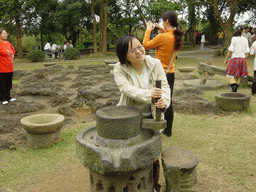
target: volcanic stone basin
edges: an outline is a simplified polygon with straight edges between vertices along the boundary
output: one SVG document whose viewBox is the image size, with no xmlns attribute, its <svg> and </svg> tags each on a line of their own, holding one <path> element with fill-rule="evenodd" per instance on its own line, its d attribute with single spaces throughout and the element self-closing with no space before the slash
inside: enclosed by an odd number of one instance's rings
<svg viewBox="0 0 256 192">
<path fill-rule="evenodd" d="M 21 125 L 22 123 L 24 129 L 27 133 L 27 142 L 29 147 L 32 148 L 38 148 L 45 147 L 60 141 L 61 139 L 61 134 L 60 130 L 63 125 L 64 120 L 64 116 L 59 114 L 36 114 L 38 115 L 33 115 L 25 117 L 21 119 Z"/>
<path fill-rule="evenodd" d="M 96 125 L 87 127 L 78 133 L 76 137 L 76 146 L 77 154 L 84 166 L 91 170 L 100 174 L 105 174 L 110 172 L 122 174 L 122 173 L 134 171 L 138 169 L 150 166 L 158 159 L 161 151 L 161 137 L 158 131 L 155 131 L 151 129 L 141 129 L 141 121 L 142 123 L 141 112 L 139 109 L 122 106 L 114 106 L 101 109 L 96 112 Z"/>
<path fill-rule="evenodd" d="M 192 72 L 195 70 L 195 67 L 178 67 L 178 70 L 183 73 L 187 73 Z"/>
<path fill-rule="evenodd" d="M 222 110 L 230 111 L 247 110 L 247 109 L 249 106 L 250 100 L 250 96 L 246 94 L 234 92 L 230 92 L 226 93 L 221 93 L 215 96 L 216 103 L 219 105 Z"/>
</svg>

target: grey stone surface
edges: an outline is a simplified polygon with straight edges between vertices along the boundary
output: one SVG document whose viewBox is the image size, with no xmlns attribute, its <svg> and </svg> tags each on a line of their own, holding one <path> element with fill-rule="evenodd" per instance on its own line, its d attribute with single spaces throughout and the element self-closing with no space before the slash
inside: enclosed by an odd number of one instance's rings
<svg viewBox="0 0 256 192">
<path fill-rule="evenodd" d="M 211 74 L 217 74 L 222 76 L 226 76 L 226 69 L 222 68 L 212 65 L 210 65 L 200 62 L 198 66 L 198 70 L 201 71 L 205 71 Z"/>
<path fill-rule="evenodd" d="M 199 161 L 197 155 L 187 150 L 175 147 L 170 147 L 162 152 L 162 164 L 164 169 L 164 173 L 166 182 L 166 191 L 173 191 L 178 192 L 187 191 L 194 192 L 198 191 L 197 186 L 197 175 L 196 166 L 198 165 Z"/>
<path fill-rule="evenodd" d="M 154 129 L 152 130 L 159 129 L 164 129 L 166 126 L 166 120 L 164 120 L 156 121 L 155 119 L 151 119 L 147 118 L 149 119 L 142 119 L 142 123 L 141 128 L 146 129 Z"/>
<path fill-rule="evenodd" d="M 205 84 L 203 85 L 200 84 L 200 80 L 198 79 L 194 80 L 185 80 L 183 83 L 184 86 L 191 87 L 195 87 L 205 90 L 210 90 L 220 88 L 223 86 L 223 83 L 220 82 L 216 80 L 207 80 Z"/>
<path fill-rule="evenodd" d="M 22 118 L 20 122 L 26 131 L 27 132 L 31 134 L 40 134 L 53 133 L 60 130 L 63 125 L 64 120 L 64 116 L 59 114 L 35 114 L 37 115 L 32 115 Z"/>
<path fill-rule="evenodd" d="M 149 129 L 141 129 L 141 111 L 136 108 L 121 106 L 117 106 L 113 107 L 106 107 L 97 111 L 96 126 L 87 127 L 78 133 L 76 137 L 76 146 L 77 154 L 84 166 L 93 171 L 102 174 L 113 172 L 129 172 L 150 166 L 158 159 L 161 151 L 161 137 L 159 132 Z"/>
<path fill-rule="evenodd" d="M 219 105 L 222 110 L 229 111 L 247 110 L 248 106 L 249 108 L 250 98 L 251 98 L 249 95 L 241 93 L 233 92 L 229 92 L 227 93 L 220 93 L 215 96 L 216 103 Z"/>
<path fill-rule="evenodd" d="M 119 173 L 117 174 L 113 173 L 105 175 L 102 175 L 92 171 L 90 171 L 90 188 L 92 192 L 96 191 L 105 192 L 114 192 L 112 191 L 119 192 L 153 192 L 154 185 L 153 178 L 153 168 L 154 167 L 150 166 L 149 167 L 132 172 Z"/>
<path fill-rule="evenodd" d="M 135 138 L 128 139 L 124 140 L 117 140 L 109 139 L 105 141 L 103 146 L 96 141 L 101 139 L 97 136 L 96 126 L 92 126 L 84 129 L 76 136 L 76 149 L 78 157 L 84 166 L 89 169 L 95 172 L 102 174 L 109 172 L 128 172 L 132 171 L 152 165 L 158 158 L 160 154 L 162 146 L 160 133 L 152 130 L 147 129 L 143 129 L 139 135 Z M 115 141 L 118 144 L 114 144 Z"/>
<path fill-rule="evenodd" d="M 141 112 L 139 109 L 135 108 L 130 108 L 123 106 L 110 106 L 112 107 L 107 107 L 100 109 L 96 112 L 96 117 L 97 125 L 96 123 L 97 134 L 101 137 L 109 139 L 128 139 L 136 136 L 140 134 L 141 130 L 141 126 L 140 128 L 142 118 L 141 116 Z"/>
<path fill-rule="evenodd" d="M 34 149 L 46 147 L 54 144 L 61 141 L 61 131 L 59 130 L 57 131 L 52 133 L 42 134 L 33 134 L 27 133 L 27 143 L 30 148 L 36 148 Z"/>
<path fill-rule="evenodd" d="M 216 113 L 219 111 L 219 107 L 217 103 L 212 101 L 209 101 L 205 99 L 200 96 L 203 92 L 200 88 L 192 87 L 186 87 L 186 88 L 178 90 L 176 90 L 173 94 L 173 98 L 172 103 L 173 101 L 173 107 L 175 112 L 183 113 L 196 114 L 209 114 Z"/>
</svg>

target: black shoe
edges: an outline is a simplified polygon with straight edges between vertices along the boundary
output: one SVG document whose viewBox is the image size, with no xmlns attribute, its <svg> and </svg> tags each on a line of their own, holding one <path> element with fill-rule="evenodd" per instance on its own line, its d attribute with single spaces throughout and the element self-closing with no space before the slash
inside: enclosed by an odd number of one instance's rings
<svg viewBox="0 0 256 192">
<path fill-rule="evenodd" d="M 165 131 L 167 130 L 165 128 L 161 133 L 167 136 L 167 137 L 171 137 L 172 136 L 172 132 Z"/>
</svg>

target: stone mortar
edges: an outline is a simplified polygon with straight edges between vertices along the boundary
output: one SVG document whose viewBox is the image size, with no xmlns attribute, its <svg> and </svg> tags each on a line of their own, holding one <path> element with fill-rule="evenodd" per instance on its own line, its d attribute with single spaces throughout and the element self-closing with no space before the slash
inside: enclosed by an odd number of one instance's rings
<svg viewBox="0 0 256 192">
<path fill-rule="evenodd" d="M 101 174 L 105 174 L 108 172 L 119 172 L 119 174 L 134 171 L 138 169 L 147 167 L 153 164 L 158 158 L 160 154 L 162 146 L 160 132 L 149 129 L 141 129 L 141 116 L 137 109 L 120 106 L 113 107 L 108 107 L 101 109 L 97 112 L 96 125 L 87 127 L 78 133 L 76 137 L 76 148 L 78 157 L 84 166 L 93 171 Z M 98 134 L 98 130 L 100 131 L 100 135 Z M 111 124 L 112 120 L 114 124 Z"/>
</svg>

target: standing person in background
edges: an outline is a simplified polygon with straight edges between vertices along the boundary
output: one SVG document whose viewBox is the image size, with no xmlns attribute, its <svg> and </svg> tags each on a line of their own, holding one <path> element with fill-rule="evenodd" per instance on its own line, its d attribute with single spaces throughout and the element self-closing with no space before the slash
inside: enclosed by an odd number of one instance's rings
<svg viewBox="0 0 256 192">
<path fill-rule="evenodd" d="M 255 28 L 250 31 L 252 31 L 250 41 L 250 46 L 249 46 L 250 48 L 256 39 L 256 28 Z"/>
<path fill-rule="evenodd" d="M 55 51 L 55 58 L 58 57 L 59 59 L 59 52 L 58 47 L 55 41 L 52 46 L 52 49 L 51 49 L 54 53 Z"/>
<path fill-rule="evenodd" d="M 7 102 L 15 101 L 16 99 L 11 97 L 10 94 L 11 89 L 12 87 L 13 67 L 13 60 L 15 52 L 15 50 L 13 46 L 7 40 L 8 35 L 5 29 L 4 28 L 0 28 L 0 98 L 1 104 L 5 105 L 9 103 Z"/>
<path fill-rule="evenodd" d="M 237 92 L 237 88 L 239 87 L 240 81 L 241 76 L 247 77 L 248 75 L 246 57 L 247 57 L 250 50 L 248 44 L 248 40 L 243 36 L 244 30 L 245 29 L 241 26 L 237 27 L 237 28 L 233 38 L 231 39 L 231 43 L 228 49 L 228 53 L 225 60 L 224 64 L 227 64 L 228 59 L 231 55 L 231 59 L 229 63 L 226 71 L 227 77 L 231 78 L 230 79 L 231 92 Z"/>
<path fill-rule="evenodd" d="M 70 40 L 69 47 L 72 48 L 73 48 L 72 40 Z"/>
<path fill-rule="evenodd" d="M 200 40 L 200 33 L 197 29 L 196 31 L 196 44 L 199 44 Z"/>
<path fill-rule="evenodd" d="M 245 31 L 244 31 L 243 35 L 247 40 L 249 45 L 251 36 L 250 29 L 249 27 L 245 27 Z"/>
<path fill-rule="evenodd" d="M 171 61 L 172 56 L 177 57 L 177 51 L 181 49 L 183 32 L 178 26 L 179 26 L 176 13 L 172 11 L 168 11 L 163 13 L 161 17 L 163 21 L 163 29 L 157 22 L 154 26 L 159 28 L 162 33 L 156 36 L 154 39 L 150 40 L 150 36 L 151 32 L 154 28 L 153 24 L 150 20 L 146 23 L 147 29 L 145 33 L 143 44 L 145 49 L 149 49 L 156 48 L 156 58 L 160 60 L 163 67 L 166 73 L 168 83 L 171 89 L 171 93 L 170 97 L 172 98 L 174 83 L 175 79 L 174 74 L 175 70 L 174 59 Z M 167 121 L 167 125 L 165 129 L 164 129 L 162 133 L 169 137 L 172 135 L 172 127 L 174 115 L 172 101 L 169 107 L 165 110 L 165 120 Z M 170 63 L 170 69 L 167 71 L 169 65 Z"/>
<path fill-rule="evenodd" d="M 224 35 L 224 33 L 222 29 L 221 31 L 217 33 L 218 39 L 218 46 L 222 46 Z"/>
<path fill-rule="evenodd" d="M 205 37 L 204 33 L 202 33 L 201 38 L 201 46 L 200 51 L 203 51 L 204 49 Z"/>
<path fill-rule="evenodd" d="M 254 76 L 252 86 L 252 90 L 251 88 L 252 95 L 256 96 L 256 41 L 254 41 L 251 47 L 250 53 L 251 55 L 255 55 L 254 64 Z"/>
<path fill-rule="evenodd" d="M 51 52 L 51 47 L 50 42 L 52 42 L 48 40 L 48 42 L 46 43 L 44 47 L 44 51 L 47 51 Z"/>
</svg>

